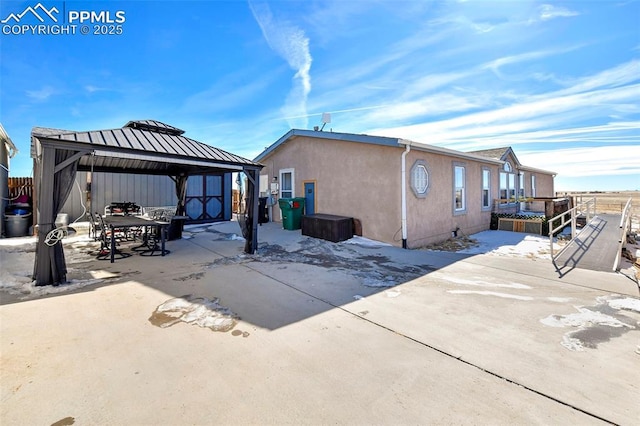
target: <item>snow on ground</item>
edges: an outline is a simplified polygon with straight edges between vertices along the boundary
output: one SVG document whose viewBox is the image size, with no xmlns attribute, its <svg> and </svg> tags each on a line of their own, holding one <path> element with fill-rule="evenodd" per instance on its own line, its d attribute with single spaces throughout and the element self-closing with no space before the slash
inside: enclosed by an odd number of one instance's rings
<svg viewBox="0 0 640 426">
<path fill-rule="evenodd" d="M 620 335 L 632 329 L 637 329 L 640 325 L 632 318 L 625 315 L 625 311 L 640 314 L 640 299 L 617 295 L 596 297 L 595 306 L 574 306 L 577 312 L 564 315 L 551 315 L 539 320 L 544 326 L 559 328 L 567 328 L 571 330 L 564 334 L 560 344 L 569 350 L 581 352 L 588 348 L 596 348 L 599 343 L 606 341 L 612 336 Z"/>
<path fill-rule="evenodd" d="M 342 242 L 344 244 L 351 244 L 360 246 L 373 248 L 380 247 L 388 247 L 392 245 L 390 244 L 373 240 L 359 236 L 353 236 L 352 238 Z"/>
<path fill-rule="evenodd" d="M 455 251 L 459 253 L 472 254 L 490 254 L 503 256 L 524 257 L 543 259 L 551 259 L 549 238 L 537 235 L 497 230 L 489 230 L 471 235 L 469 238 L 476 244 Z M 561 249 L 558 244 L 554 242 L 554 250 Z"/>
<path fill-rule="evenodd" d="M 169 327 L 177 323 L 182 322 L 217 331 L 224 332 L 229 331 L 234 328 L 239 317 L 227 308 L 220 305 L 218 297 L 212 300 L 200 297 L 196 297 L 189 295 L 177 298 L 173 298 L 168 300 L 159 306 L 149 319 L 152 324 L 162 328 Z"/>
<path fill-rule="evenodd" d="M 98 277 L 100 273 L 88 271 L 85 278 L 79 279 L 69 279 L 67 283 L 57 286 L 36 286 L 32 279 L 37 241 L 36 237 L 21 237 L 0 239 L 0 289 L 14 295 L 21 295 L 25 298 L 32 296 L 41 296 L 75 290 L 104 281 L 104 277 Z M 74 265 L 92 260 L 91 256 L 87 254 L 87 248 L 100 246 L 85 234 L 75 234 L 64 239 L 65 257 L 67 263 L 68 275 L 73 275 L 77 270 Z"/>
</svg>

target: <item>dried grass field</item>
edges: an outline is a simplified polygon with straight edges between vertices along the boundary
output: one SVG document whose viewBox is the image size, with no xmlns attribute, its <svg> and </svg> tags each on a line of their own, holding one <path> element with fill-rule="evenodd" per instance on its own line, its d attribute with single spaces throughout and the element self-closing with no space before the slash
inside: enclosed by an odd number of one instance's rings
<svg viewBox="0 0 640 426">
<path fill-rule="evenodd" d="M 631 198 L 631 231 L 640 234 L 640 191 L 613 191 L 609 192 L 587 192 L 565 193 L 556 193 L 557 196 L 573 196 L 575 202 L 585 201 L 591 198 L 596 198 L 596 213 L 606 213 L 621 214 L 629 198 Z"/>
<path fill-rule="evenodd" d="M 632 214 L 640 215 L 640 191 L 623 191 L 613 192 L 586 192 L 564 193 L 557 193 L 557 196 L 572 196 L 576 202 L 580 202 L 580 198 L 585 201 L 591 198 L 596 198 L 596 211 L 599 213 L 610 213 L 621 214 L 629 198 L 632 198 Z"/>
</svg>

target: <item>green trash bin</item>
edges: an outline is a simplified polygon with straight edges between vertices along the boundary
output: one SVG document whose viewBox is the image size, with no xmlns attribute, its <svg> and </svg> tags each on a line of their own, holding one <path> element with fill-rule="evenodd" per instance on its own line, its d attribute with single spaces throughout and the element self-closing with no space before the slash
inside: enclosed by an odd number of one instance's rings
<svg viewBox="0 0 640 426">
<path fill-rule="evenodd" d="M 281 210 L 282 216 L 283 228 L 289 230 L 296 230 L 301 228 L 301 220 L 305 199 L 300 197 L 294 198 L 283 198 L 279 199 L 279 205 Z"/>
</svg>

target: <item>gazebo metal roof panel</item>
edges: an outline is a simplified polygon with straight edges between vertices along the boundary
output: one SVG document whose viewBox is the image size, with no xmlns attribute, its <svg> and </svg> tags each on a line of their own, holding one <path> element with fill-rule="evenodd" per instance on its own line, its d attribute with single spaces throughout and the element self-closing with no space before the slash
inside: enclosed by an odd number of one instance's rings
<svg viewBox="0 0 640 426">
<path fill-rule="evenodd" d="M 99 149 L 103 148 L 110 151 L 127 152 L 131 154 L 139 153 L 147 158 L 154 156 L 158 162 L 163 162 L 163 157 L 176 157 L 170 163 L 175 164 L 176 158 L 187 159 L 197 159 L 203 164 L 203 162 L 247 166 L 262 167 L 259 163 L 180 135 L 156 132 L 129 127 L 124 128 L 81 132 L 73 132 L 55 133 L 42 129 L 33 132 L 36 137 L 41 136 L 45 139 L 84 144 L 88 145 L 93 149 Z M 104 167 L 110 166 L 116 168 L 117 159 L 104 160 Z M 153 166 L 152 169 L 156 171 L 162 170 L 163 166 Z"/>
<path fill-rule="evenodd" d="M 159 121 L 153 120 L 137 120 L 135 121 L 130 121 L 123 126 L 125 128 L 138 128 L 138 129 L 154 131 L 160 133 L 165 133 L 175 135 L 182 135 L 185 131 L 176 127 L 167 124 Z"/>
</svg>

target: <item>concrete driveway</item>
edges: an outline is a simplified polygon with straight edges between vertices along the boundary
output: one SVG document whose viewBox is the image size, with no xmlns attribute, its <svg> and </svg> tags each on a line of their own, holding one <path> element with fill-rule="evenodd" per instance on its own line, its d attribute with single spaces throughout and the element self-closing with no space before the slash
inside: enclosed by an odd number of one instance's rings
<svg viewBox="0 0 640 426">
<path fill-rule="evenodd" d="M 391 247 L 332 243 L 301 236 L 299 231 L 283 231 L 275 223 L 261 226 L 259 255 L 242 255 L 243 242 L 236 240 L 237 224 L 229 223 L 193 233 L 192 238 L 169 242 L 170 256 L 149 258 L 136 256 L 113 263 L 92 261 L 72 265 L 77 276 L 98 273 L 112 278 L 76 291 L 35 298 L 3 294 L 0 310 L 1 424 L 6 425 L 39 424 L 387 424 L 638 424 L 640 420 L 640 356 L 634 352 L 640 341 L 640 314 L 637 283 L 620 274 L 575 270 L 559 279 L 549 261 L 493 256 L 403 250 Z"/>
</svg>

